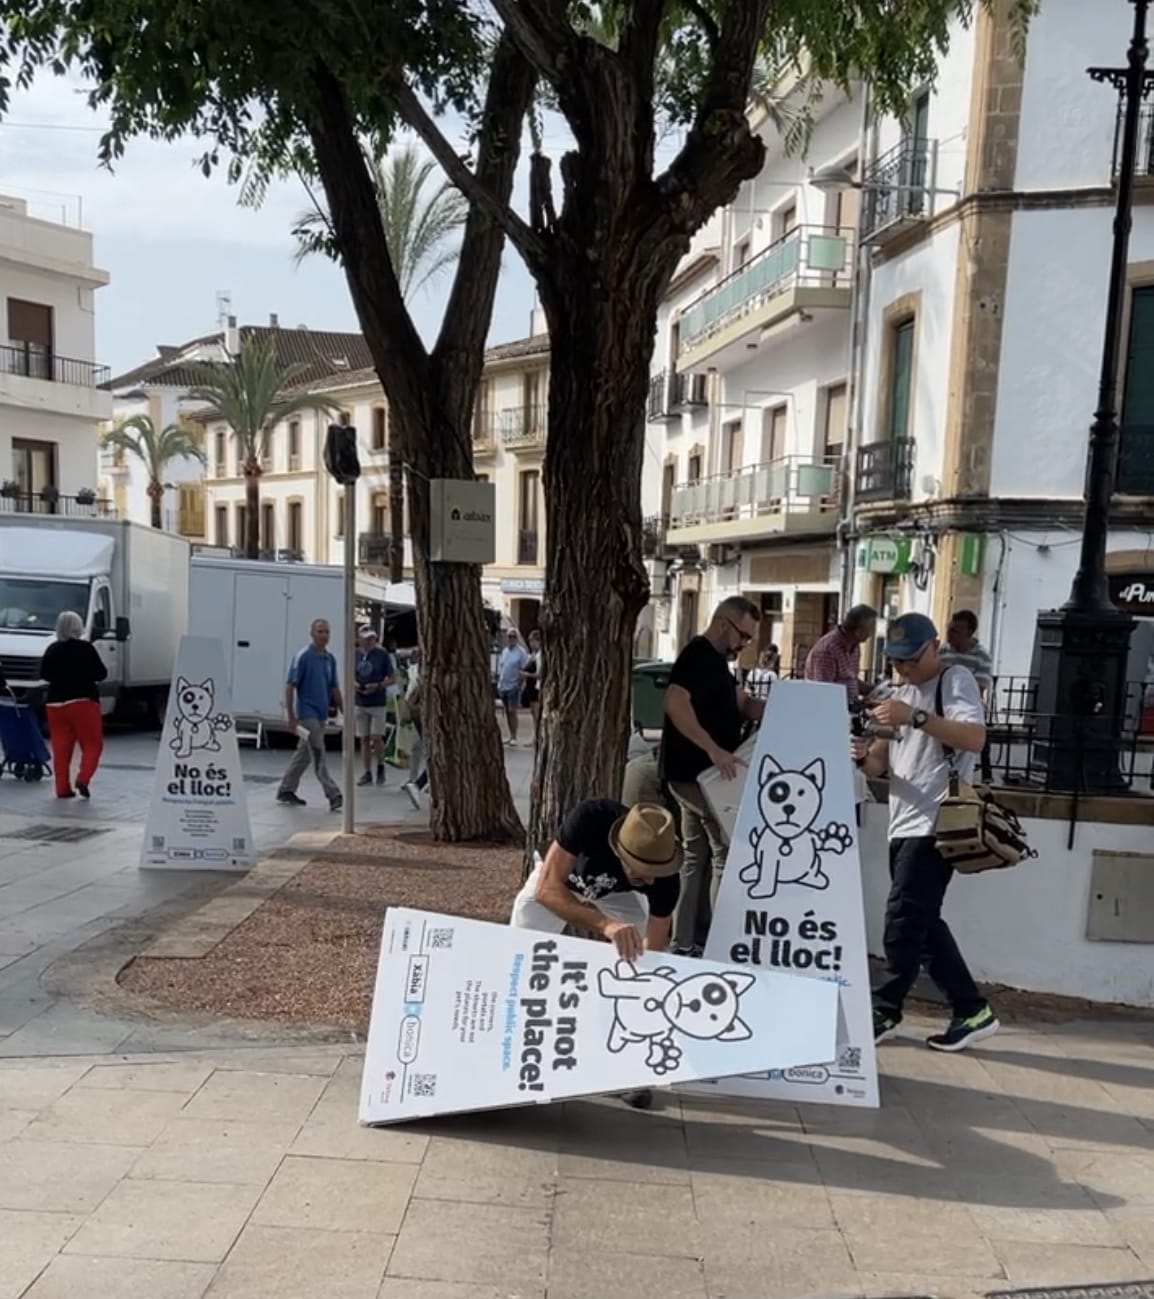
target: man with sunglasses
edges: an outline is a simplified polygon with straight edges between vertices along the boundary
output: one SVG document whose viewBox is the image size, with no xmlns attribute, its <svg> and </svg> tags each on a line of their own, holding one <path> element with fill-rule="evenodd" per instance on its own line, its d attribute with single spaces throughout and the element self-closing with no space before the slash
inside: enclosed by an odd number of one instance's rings
<svg viewBox="0 0 1154 1299">
<path fill-rule="evenodd" d="M 943 664 L 936 629 L 930 618 L 912 612 L 891 620 L 886 630 L 885 652 L 902 684 L 881 702 L 868 706 L 873 721 L 895 738 L 887 740 L 866 737 L 853 740 L 854 757 L 869 776 L 889 775 L 889 830 L 891 889 L 887 903 L 884 933 L 885 971 L 874 991 L 874 1032 L 877 1043 L 895 1035 L 900 1025 L 904 1003 L 925 961 L 928 973 L 946 997 L 953 1011 L 948 1029 L 927 1039 L 929 1048 L 954 1053 L 997 1032 L 1000 1024 L 975 982 L 940 910 L 954 870 L 937 851 L 935 836 L 938 807 L 948 794 L 951 770 L 963 781 L 970 781 L 987 734 L 978 683 L 967 668 Z"/>
<path fill-rule="evenodd" d="M 765 700 L 753 699 L 740 689 L 730 664 L 756 635 L 761 612 L 753 602 L 735 595 L 719 603 L 705 632 L 691 639 L 676 659 L 665 696 L 660 771 L 679 807 L 683 849 L 681 896 L 674 923 L 674 951 L 684 955 L 701 955 L 711 922 L 713 901 L 728 850 L 724 834 L 708 806 L 696 779 L 711 766 L 716 766 L 724 779 L 735 779 L 740 760 L 733 756 L 741 741 L 744 722 L 761 720 Z"/>
</svg>

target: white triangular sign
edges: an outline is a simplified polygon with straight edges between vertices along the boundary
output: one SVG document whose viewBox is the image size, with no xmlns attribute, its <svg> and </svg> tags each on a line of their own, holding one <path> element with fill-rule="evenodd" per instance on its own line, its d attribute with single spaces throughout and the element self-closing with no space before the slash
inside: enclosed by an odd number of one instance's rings
<svg viewBox="0 0 1154 1299">
<path fill-rule="evenodd" d="M 158 753 L 154 788 L 142 851 L 141 867 L 189 870 L 245 871 L 253 864 L 252 838 L 222 643 L 216 638 L 185 636 L 180 641 Z"/>
<path fill-rule="evenodd" d="M 364 1067 L 359 1115 L 364 1124 L 382 1124 L 445 1113 L 506 1107 L 791 1066 L 834 1055 L 838 1007 L 835 985 L 785 975 L 655 954 L 624 963 L 610 944 L 406 909 L 390 909 L 385 918 Z"/>
<path fill-rule="evenodd" d="M 729 1078 L 715 1085 L 725 1092 L 758 1097 L 877 1107 L 878 1093 L 860 863 L 846 693 L 843 686 L 783 680 L 773 685 L 749 765 L 705 951 L 706 958 L 749 968 L 772 969 L 836 984 L 840 988 L 841 1012 L 836 1055 L 815 1056 L 802 1067 L 775 1068 L 756 1077 Z"/>
</svg>

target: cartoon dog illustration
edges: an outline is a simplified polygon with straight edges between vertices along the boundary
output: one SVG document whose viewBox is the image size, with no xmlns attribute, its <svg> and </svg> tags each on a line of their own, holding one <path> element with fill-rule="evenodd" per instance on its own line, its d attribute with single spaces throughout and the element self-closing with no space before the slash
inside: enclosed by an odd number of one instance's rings
<svg viewBox="0 0 1154 1299">
<path fill-rule="evenodd" d="M 773 898 L 780 884 L 797 884 L 822 891 L 830 885 L 823 858 L 842 855 L 853 843 L 852 831 L 844 823 L 832 822 L 817 830 L 813 829 L 822 811 L 825 779 L 824 760 L 817 759 L 799 771 L 784 769 L 771 755 L 764 756 L 759 773 L 758 807 L 764 824 L 751 831 L 750 840 L 755 860 L 740 872 L 739 877 L 747 886 L 751 899 Z"/>
<path fill-rule="evenodd" d="M 217 738 L 217 732 L 227 730 L 232 727 L 232 718 L 226 714 L 214 714 L 215 702 L 215 687 L 211 678 L 197 685 L 182 677 L 177 681 L 175 734 L 169 744 L 178 759 L 185 760 L 195 751 L 221 752 L 221 746 Z"/>
<path fill-rule="evenodd" d="M 739 1016 L 740 997 L 755 981 L 755 975 L 732 971 L 691 975 L 679 980 L 671 966 L 640 973 L 630 961 L 618 961 L 614 971 L 601 970 L 597 983 L 601 996 L 616 1003 L 608 1040 L 609 1052 L 618 1053 L 631 1044 L 649 1042 L 646 1064 L 658 1076 L 674 1071 L 681 1062 L 682 1052 L 675 1042 L 675 1032 L 696 1040 L 733 1041 L 750 1039 L 751 1030 Z"/>
</svg>

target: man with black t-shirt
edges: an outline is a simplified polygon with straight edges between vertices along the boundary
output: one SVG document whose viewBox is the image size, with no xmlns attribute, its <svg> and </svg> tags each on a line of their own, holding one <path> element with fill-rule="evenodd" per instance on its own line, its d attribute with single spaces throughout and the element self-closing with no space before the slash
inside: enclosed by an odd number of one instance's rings
<svg viewBox="0 0 1154 1299">
<path fill-rule="evenodd" d="M 716 766 L 724 779 L 734 779 L 740 760 L 734 757 L 746 721 L 760 721 L 766 701 L 751 698 L 740 689 L 729 663 L 755 638 L 761 611 L 750 600 L 734 596 L 720 603 L 704 633 L 691 639 L 676 659 L 665 696 L 662 744 L 662 774 L 679 806 L 684 856 L 681 874 L 681 895 L 675 923 L 674 950 L 680 954 L 701 955 L 712 919 L 713 896 L 725 863 L 727 847 L 723 833 L 706 802 L 696 779 L 711 766 Z"/>
<path fill-rule="evenodd" d="M 673 815 L 667 808 L 642 802 L 628 809 L 616 800 L 596 799 L 580 803 L 567 817 L 543 860 L 537 858 L 535 867 L 514 902 L 510 922 L 514 927 L 560 933 L 569 925 L 597 933 L 613 943 L 621 959 L 633 960 L 645 950 L 661 951 L 667 948 L 673 912 L 678 899 L 681 858 Z M 652 1090 L 645 1088 L 623 1093 L 622 1099 L 633 1108 L 648 1109 L 653 1101 Z"/>
<path fill-rule="evenodd" d="M 681 857 L 673 816 L 666 808 L 644 802 L 629 809 L 615 800 L 595 799 L 582 802 L 567 816 L 557 836 L 535 867 L 514 902 L 510 924 L 522 928 L 560 933 L 568 924 L 598 933 L 613 943 L 622 959 L 632 960 L 644 950 L 663 950 L 668 946 L 671 918 L 678 898 Z"/>
</svg>

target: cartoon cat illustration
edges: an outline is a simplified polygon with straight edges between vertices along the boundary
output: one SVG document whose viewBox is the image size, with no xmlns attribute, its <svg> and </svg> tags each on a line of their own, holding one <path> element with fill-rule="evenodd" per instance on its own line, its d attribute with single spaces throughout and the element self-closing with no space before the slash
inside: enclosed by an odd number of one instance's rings
<svg viewBox="0 0 1154 1299">
<path fill-rule="evenodd" d="M 658 1076 L 673 1071 L 680 1063 L 682 1051 L 676 1043 L 675 1034 L 699 1040 L 728 1041 L 746 1040 L 752 1036 L 749 1026 L 739 1017 L 740 997 L 755 981 L 754 975 L 736 971 L 698 974 L 678 979 L 674 969 L 666 967 L 640 972 L 630 961 L 618 961 L 614 971 L 600 970 L 597 984 L 601 996 L 616 1003 L 608 1040 L 609 1052 L 618 1053 L 630 1045 L 648 1042 L 647 1065 Z"/>
<path fill-rule="evenodd" d="M 226 714 L 215 714 L 215 686 L 211 678 L 197 685 L 182 677 L 177 680 L 175 734 L 169 744 L 178 759 L 187 759 L 195 751 L 221 752 L 221 746 L 217 738 L 217 732 L 229 729 L 232 725 L 232 718 Z"/>
<path fill-rule="evenodd" d="M 813 829 L 822 811 L 825 779 L 824 761 L 818 758 L 800 770 L 785 770 L 771 755 L 764 756 L 759 773 L 758 806 L 763 823 L 749 834 L 755 860 L 740 872 L 739 877 L 748 887 L 749 897 L 759 899 L 774 897 L 780 884 L 797 884 L 822 891 L 829 886 L 824 857 L 841 855 L 853 844 L 853 832 L 844 823 L 830 822 L 820 829 Z"/>
</svg>

